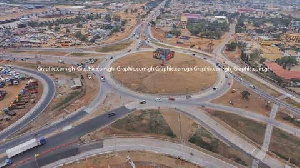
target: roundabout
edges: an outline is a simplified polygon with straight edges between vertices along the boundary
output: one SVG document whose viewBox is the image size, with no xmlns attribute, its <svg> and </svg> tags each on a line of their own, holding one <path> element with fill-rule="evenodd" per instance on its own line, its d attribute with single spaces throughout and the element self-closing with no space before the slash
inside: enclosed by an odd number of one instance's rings
<svg viewBox="0 0 300 168">
<path fill-rule="evenodd" d="M 225 72 L 218 69 L 214 62 L 211 60 L 206 60 L 200 55 L 194 55 L 191 53 L 184 53 L 175 49 L 175 57 L 167 61 L 165 61 L 163 67 L 161 64 L 161 60 L 153 58 L 153 49 L 146 49 L 148 50 L 133 51 L 129 53 L 116 54 L 113 59 L 108 59 L 100 64 L 99 68 L 112 68 L 116 70 L 110 72 L 104 71 L 100 74 L 106 77 L 106 84 L 113 88 L 123 95 L 130 96 L 137 99 L 152 100 L 152 101 L 159 96 L 163 100 L 171 96 L 178 101 L 182 101 L 188 99 L 201 99 L 201 101 L 208 101 L 217 97 L 228 90 L 231 86 L 227 84 L 232 82 L 232 77 L 225 78 Z"/>
<path fill-rule="evenodd" d="M 131 90 L 143 93 L 153 94 L 168 95 L 166 94 L 174 95 L 191 94 L 199 92 L 204 90 L 208 88 L 216 82 L 217 73 L 213 71 L 200 72 L 202 71 L 194 71 L 195 67 L 203 67 L 212 68 L 214 67 L 205 61 L 186 54 L 178 53 L 175 54 L 175 57 L 166 62 L 164 66 L 160 65 L 161 61 L 152 57 L 152 52 L 140 52 L 138 53 L 130 54 L 125 57 L 116 60 L 112 65 L 113 68 L 117 69 L 116 71 L 112 72 L 112 76 L 115 80 Z"/>
</svg>

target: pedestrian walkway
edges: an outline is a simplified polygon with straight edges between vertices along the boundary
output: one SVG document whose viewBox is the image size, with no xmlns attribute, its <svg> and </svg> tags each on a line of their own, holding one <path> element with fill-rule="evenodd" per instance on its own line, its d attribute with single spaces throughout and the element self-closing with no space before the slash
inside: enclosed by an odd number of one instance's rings
<svg viewBox="0 0 300 168">
<path fill-rule="evenodd" d="M 145 151 L 163 154 L 176 158 L 180 158 L 194 164 L 205 167 L 210 168 L 222 167 L 223 168 L 234 168 L 237 167 L 220 159 L 198 150 L 189 147 L 184 145 L 162 140 L 155 139 L 149 138 L 114 138 L 108 139 L 103 140 L 103 148 L 99 148 L 82 153 L 78 155 L 57 161 L 42 167 L 45 168 L 51 168 L 60 167 L 65 164 L 69 164 L 74 162 L 78 162 L 79 160 L 84 159 L 100 154 L 104 154 L 111 153 L 117 151 Z"/>
</svg>

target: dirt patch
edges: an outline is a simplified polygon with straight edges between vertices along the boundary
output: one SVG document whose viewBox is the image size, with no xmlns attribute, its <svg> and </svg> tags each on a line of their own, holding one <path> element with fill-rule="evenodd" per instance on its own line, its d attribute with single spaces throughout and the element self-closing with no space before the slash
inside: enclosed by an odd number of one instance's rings
<svg viewBox="0 0 300 168">
<path fill-rule="evenodd" d="M 300 157 L 299 152 L 300 154 L 300 147 L 299 149 L 300 143 L 300 139 L 294 136 L 275 127 L 274 126 L 273 133 L 271 139 L 269 150 L 276 154 L 280 157 L 288 161 L 289 159 L 290 163 L 300 166 Z"/>
<path fill-rule="evenodd" d="M 113 76 L 117 81 L 123 84 L 127 87 L 135 91 L 146 93 L 159 94 L 183 94 L 199 92 L 208 88 L 216 82 L 217 74 L 216 72 L 208 71 L 204 72 L 196 71 L 184 72 L 186 71 L 172 72 L 165 72 L 151 71 L 153 72 L 141 71 L 137 72 L 133 71 L 128 72 L 122 71 L 114 71 Z M 136 68 L 144 68 L 157 67 L 162 68 L 169 66 L 173 68 L 200 67 L 212 67 L 209 63 L 188 55 L 179 53 L 175 53 L 175 57 L 167 62 L 164 67 L 161 66 L 161 61 L 153 58 L 152 52 L 146 52 L 142 53 L 136 53 L 122 58 L 116 61 L 112 66 L 116 68 L 119 67 L 125 68 L 129 66 Z"/>
<path fill-rule="evenodd" d="M 248 119 L 235 114 L 234 114 L 218 111 L 207 110 L 211 116 L 212 116 L 216 119 L 227 124 L 228 125 L 232 128 L 236 130 L 240 133 L 244 135 L 252 140 L 256 143 L 260 145 L 263 144 L 266 126 L 266 124 L 254 121 L 255 120 Z"/>
<path fill-rule="evenodd" d="M 234 81 L 230 91 L 229 91 L 225 94 L 217 99 L 216 99 L 211 102 L 215 103 L 230 106 L 247 110 L 264 115 L 265 116 L 269 116 L 271 108 L 271 104 L 269 104 L 267 108 L 266 106 L 268 102 L 268 101 L 249 89 L 242 85 L 236 81 Z M 242 94 L 240 94 L 244 91 L 249 91 L 250 95 L 248 100 L 244 100 Z M 230 103 L 230 99 L 232 103 L 231 105 Z"/>
<path fill-rule="evenodd" d="M 119 167 L 126 168 L 130 168 L 132 167 L 126 160 L 128 155 L 129 156 L 135 164 L 137 168 L 151 168 L 155 167 L 166 168 L 171 168 L 175 167 L 182 168 L 200 168 L 200 167 L 192 164 L 185 161 L 163 155 L 158 154 L 149 152 L 145 152 L 129 151 L 127 152 L 117 152 L 109 154 L 103 155 L 99 155 L 89 158 L 88 159 L 79 161 L 79 162 L 63 166 L 63 168 L 80 168 L 84 167 L 103 168 L 121 168 Z"/>
</svg>

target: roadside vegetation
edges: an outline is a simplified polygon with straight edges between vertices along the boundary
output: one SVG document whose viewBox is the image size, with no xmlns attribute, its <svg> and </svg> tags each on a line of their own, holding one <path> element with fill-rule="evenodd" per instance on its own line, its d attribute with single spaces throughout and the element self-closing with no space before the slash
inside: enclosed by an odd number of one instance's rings
<svg viewBox="0 0 300 168">
<path fill-rule="evenodd" d="M 97 52 L 104 52 L 119 51 L 127 48 L 131 45 L 132 41 L 128 42 L 120 43 L 112 45 L 111 45 L 96 49 Z"/>
<path fill-rule="evenodd" d="M 262 123 L 246 118 L 242 117 L 238 115 L 224 112 L 218 111 L 211 111 L 210 114 L 214 117 L 229 125 L 232 128 L 236 130 L 242 134 L 255 142 L 260 145 L 263 144 L 264 136 L 265 134 L 266 124 Z"/>
<path fill-rule="evenodd" d="M 300 139 L 293 135 L 274 127 L 272 136 L 270 144 L 270 151 L 271 151 L 280 157 L 291 163 L 297 165 L 295 166 L 300 166 L 300 157 L 299 152 L 300 154 L 300 147 L 299 149 L 300 143 Z"/>
<path fill-rule="evenodd" d="M 232 148 L 224 143 L 218 139 L 204 128 L 198 125 L 198 128 L 193 136 L 188 140 L 189 142 L 207 150 L 220 155 L 237 163 L 244 166 L 247 166 L 251 164 L 251 158 L 250 158 L 241 152 Z"/>
<path fill-rule="evenodd" d="M 207 20 L 203 19 L 198 23 L 188 23 L 187 28 L 191 33 L 192 35 L 196 36 L 200 36 L 201 38 L 216 39 L 220 39 L 221 37 L 224 33 L 225 32 L 229 31 L 229 23 L 225 22 L 221 23 L 217 22 L 218 21 L 211 22 Z"/>
<path fill-rule="evenodd" d="M 168 136 L 172 138 L 175 138 L 176 136 L 171 129 L 163 117 L 159 110 L 143 110 L 133 114 L 130 114 L 122 119 L 118 120 L 114 123 L 112 125 L 113 128 L 119 129 L 132 132 L 141 133 L 146 133 L 164 135 Z"/>
</svg>

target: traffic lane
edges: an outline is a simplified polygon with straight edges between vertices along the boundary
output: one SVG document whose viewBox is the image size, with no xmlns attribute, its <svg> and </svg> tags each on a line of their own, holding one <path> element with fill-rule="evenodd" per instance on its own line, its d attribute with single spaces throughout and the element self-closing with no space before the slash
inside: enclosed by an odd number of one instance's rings
<svg viewBox="0 0 300 168">
<path fill-rule="evenodd" d="M 58 150 L 54 153 L 52 153 L 46 156 L 37 156 L 35 160 L 35 158 L 31 159 L 31 161 L 30 162 L 23 165 L 16 166 L 19 167 L 34 168 L 38 168 L 46 165 L 59 160 L 62 159 L 74 156 L 78 154 L 79 154 L 79 150 L 78 146 L 73 146 L 65 149 L 60 149 Z"/>
<path fill-rule="evenodd" d="M 0 145 L 0 153 L 4 153 L 6 149 L 12 148 L 13 147 L 17 145 L 25 142 L 33 138 L 40 137 L 48 134 L 69 124 L 83 117 L 87 114 L 85 111 L 81 111 L 76 114 L 56 124 L 51 125 L 36 132 L 28 134 L 26 134 L 16 139 Z"/>
<path fill-rule="evenodd" d="M 258 88 L 252 88 L 250 83 L 243 80 L 235 75 L 234 76 L 234 77 L 238 82 L 252 90 L 258 94 L 271 101 L 273 101 L 273 102 L 285 107 L 286 108 L 290 110 L 295 113 L 300 114 L 300 110 L 291 106 L 291 105 L 285 103 L 279 100 L 263 91 Z"/>
<path fill-rule="evenodd" d="M 123 106 L 119 108 L 114 110 L 108 113 L 112 113 L 112 112 L 116 114 L 115 116 L 110 117 L 109 118 L 107 113 L 96 117 L 90 120 L 72 128 L 67 131 L 63 132 L 60 133 L 45 140 L 48 142 L 46 144 L 28 151 L 24 152 L 24 154 L 17 156 L 12 159 L 13 163 L 21 161 L 29 157 L 33 157 L 35 154 L 39 154 L 52 149 L 62 144 L 70 143 L 76 141 L 82 136 L 99 128 L 109 124 L 123 117 L 135 109 L 131 110 L 130 110 Z"/>
<path fill-rule="evenodd" d="M 48 90 L 47 95 L 46 95 L 44 100 L 42 100 L 42 102 L 34 111 L 31 115 L 23 120 L 19 124 L 4 132 L 1 132 L 0 137 L 0 139 L 4 139 L 10 136 L 22 128 L 31 121 L 35 118 L 46 109 L 46 108 L 51 101 L 55 94 L 55 85 L 51 79 L 46 75 L 29 69 L 21 68 L 16 68 L 17 71 L 18 69 L 29 73 L 37 75 L 44 79 L 48 86 Z"/>
</svg>

